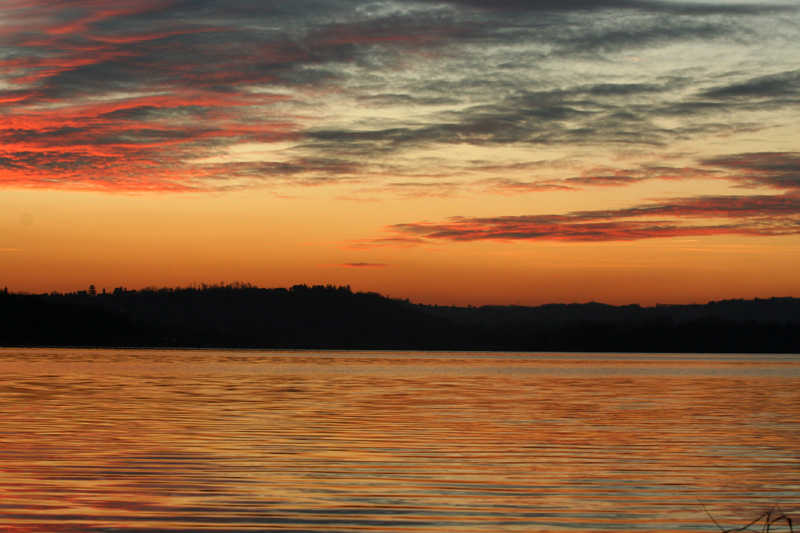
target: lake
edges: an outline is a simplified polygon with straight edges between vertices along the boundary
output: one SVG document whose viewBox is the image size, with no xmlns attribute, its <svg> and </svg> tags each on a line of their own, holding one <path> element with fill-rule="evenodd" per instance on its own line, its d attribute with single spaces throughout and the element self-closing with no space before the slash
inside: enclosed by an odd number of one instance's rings
<svg viewBox="0 0 800 533">
<path fill-rule="evenodd" d="M 742 527 L 776 504 L 797 523 L 800 519 L 800 355 L 517 354 L 496 353 L 27 349 L 1 348 L 0 357 L 0 532 L 382 532 L 719 531 L 708 512 L 725 528 Z M 770 531 L 789 531 L 782 521 Z"/>
</svg>

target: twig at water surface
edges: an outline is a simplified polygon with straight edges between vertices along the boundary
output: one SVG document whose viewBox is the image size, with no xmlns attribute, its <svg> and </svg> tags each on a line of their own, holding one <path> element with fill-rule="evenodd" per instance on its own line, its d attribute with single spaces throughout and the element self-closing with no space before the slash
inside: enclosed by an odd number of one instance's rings
<svg viewBox="0 0 800 533">
<path fill-rule="evenodd" d="M 769 533 L 772 525 L 781 521 L 785 521 L 790 533 L 794 533 L 791 518 L 784 513 L 777 504 L 773 505 L 772 509 L 765 512 L 755 519 L 743 527 L 731 529 L 726 529 L 721 526 L 711 514 L 705 505 L 701 503 L 704 509 L 716 526 L 724 533 L 733 533 L 747 531 L 752 531 L 750 528 L 763 522 L 762 533 Z"/>
</svg>

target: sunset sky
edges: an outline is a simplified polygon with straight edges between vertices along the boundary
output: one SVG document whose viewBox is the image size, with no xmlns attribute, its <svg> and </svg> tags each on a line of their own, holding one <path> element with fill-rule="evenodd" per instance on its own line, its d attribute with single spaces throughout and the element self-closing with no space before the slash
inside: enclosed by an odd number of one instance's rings
<svg viewBox="0 0 800 533">
<path fill-rule="evenodd" d="M 467 305 L 598 301 L 612 304 L 699 303 L 721 299 L 800 295 L 800 1 L 511 0 L 395 1 L 341 0 L 0 0 L 0 286 L 16 292 L 155 287 L 241 281 L 265 287 L 331 283 L 424 303 Z"/>
</svg>

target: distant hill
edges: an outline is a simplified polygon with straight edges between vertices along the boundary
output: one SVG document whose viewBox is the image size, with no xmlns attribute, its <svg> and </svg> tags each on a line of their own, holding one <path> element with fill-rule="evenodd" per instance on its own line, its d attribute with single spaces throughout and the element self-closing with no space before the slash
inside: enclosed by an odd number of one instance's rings
<svg viewBox="0 0 800 533">
<path fill-rule="evenodd" d="M 424 305 L 387 298 L 374 293 L 354 293 L 347 287 L 297 285 L 288 289 L 266 289 L 240 284 L 193 288 L 129 290 L 120 287 L 109 293 L 97 294 L 93 289 L 69 294 L 27 295 L 0 293 L 0 345 L 15 346 L 47 345 L 248 348 L 483 350 L 539 351 L 711 352 L 800 353 L 800 299 L 782 298 L 719 301 L 702 305 L 616 306 L 601 304 L 554 304 L 535 307 L 508 306 L 450 307 Z"/>
<path fill-rule="evenodd" d="M 641 306 L 637 305 L 615 306 L 597 303 L 577 304 L 551 304 L 533 307 L 513 306 L 456 307 L 417 305 L 421 312 L 449 320 L 456 324 L 483 331 L 492 346 L 506 350 L 537 351 L 580 351 L 739 353 L 800 353 L 800 298 L 771 298 L 750 300 L 727 300 L 705 304 Z"/>
<path fill-rule="evenodd" d="M 727 300 L 702 304 L 678 305 L 657 305 L 653 307 L 643 307 L 636 305 L 615 306 L 598 303 L 576 304 L 550 304 L 534 307 L 510 306 L 455 307 L 419 305 L 421 311 L 465 324 L 495 325 L 502 323 L 531 323 L 555 325 L 580 320 L 590 321 L 619 322 L 650 320 L 664 318 L 682 322 L 713 317 L 736 322 L 753 321 L 761 323 L 772 322 L 800 322 L 800 299 L 790 298 L 772 298 L 748 300 Z"/>
</svg>

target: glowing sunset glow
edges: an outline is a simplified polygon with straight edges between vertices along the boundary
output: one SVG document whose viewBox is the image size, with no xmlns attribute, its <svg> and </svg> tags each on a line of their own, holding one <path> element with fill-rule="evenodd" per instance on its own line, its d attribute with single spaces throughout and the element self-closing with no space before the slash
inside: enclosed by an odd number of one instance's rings
<svg viewBox="0 0 800 533">
<path fill-rule="evenodd" d="M 800 296 L 800 22 L 798 1 L 507 0 L 288 2 L 9 0 L 0 3 L 0 284 L 12 291 L 42 292 L 125 286 L 132 288 L 240 281 L 266 287 L 333 283 L 426 303 L 453 304 L 540 304 L 559 301 L 656 304 L 776 296 Z"/>
</svg>

